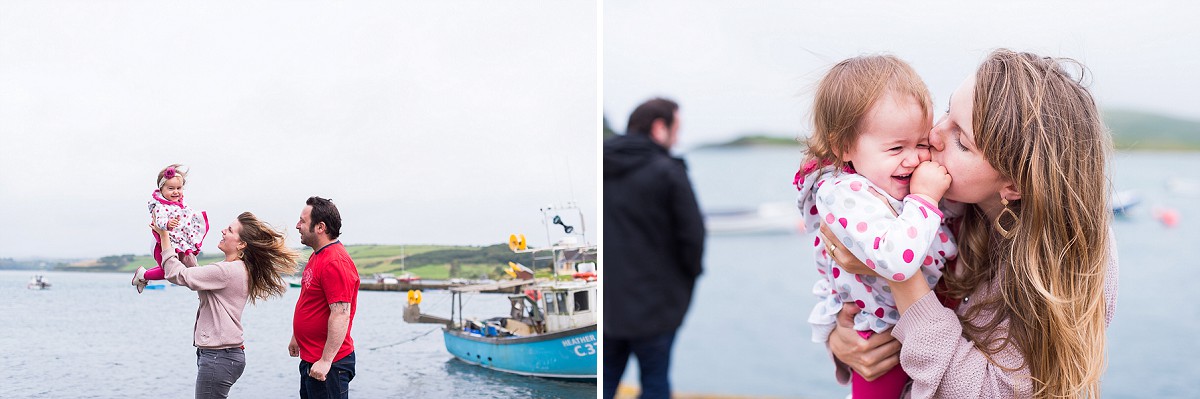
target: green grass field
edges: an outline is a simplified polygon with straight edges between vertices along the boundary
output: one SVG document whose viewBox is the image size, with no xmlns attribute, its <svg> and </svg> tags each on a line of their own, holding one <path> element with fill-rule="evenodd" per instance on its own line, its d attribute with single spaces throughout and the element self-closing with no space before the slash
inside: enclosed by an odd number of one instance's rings
<svg viewBox="0 0 1200 399">
<path fill-rule="evenodd" d="M 361 275 L 371 275 L 375 273 L 392 273 L 399 275 L 404 272 L 411 273 L 424 279 L 448 279 L 454 277 L 469 279 L 490 278 L 496 279 L 502 276 L 509 260 L 520 261 L 528 266 L 529 262 L 510 252 L 502 244 L 485 247 L 437 245 L 351 245 L 346 247 Z M 118 271 L 131 272 L 140 266 L 149 268 L 155 265 L 154 259 L 149 255 L 127 255 L 124 259 L 129 262 L 121 265 L 104 264 L 71 270 Z M 220 261 L 225 257 L 216 251 L 203 253 L 198 259 L 199 264 L 208 264 Z M 312 253 L 311 248 L 306 248 L 299 252 L 301 267 Z M 457 276 L 451 276 L 451 262 L 457 262 L 459 266 Z M 549 269 L 537 270 L 538 275 L 549 275 Z"/>
</svg>

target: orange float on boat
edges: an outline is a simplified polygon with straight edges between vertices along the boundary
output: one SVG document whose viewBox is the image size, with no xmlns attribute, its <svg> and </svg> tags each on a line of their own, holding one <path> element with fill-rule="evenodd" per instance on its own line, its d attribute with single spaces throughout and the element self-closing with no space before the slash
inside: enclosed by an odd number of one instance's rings
<svg viewBox="0 0 1200 399">
<path fill-rule="evenodd" d="M 597 276 L 594 272 L 589 271 L 587 272 L 581 272 L 572 274 L 573 278 L 580 279 L 587 281 L 595 280 Z"/>
</svg>

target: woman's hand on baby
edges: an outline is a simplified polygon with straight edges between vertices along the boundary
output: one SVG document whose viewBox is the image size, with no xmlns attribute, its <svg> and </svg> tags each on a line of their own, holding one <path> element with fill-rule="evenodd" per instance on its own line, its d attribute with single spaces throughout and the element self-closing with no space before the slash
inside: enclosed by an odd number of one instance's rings
<svg viewBox="0 0 1200 399">
<path fill-rule="evenodd" d="M 843 245 L 835 236 L 826 224 L 822 221 L 821 223 L 820 232 L 822 239 L 826 246 L 826 251 L 828 251 L 839 267 L 845 271 L 856 274 L 872 276 L 879 276 L 874 270 L 868 267 Z"/>
<path fill-rule="evenodd" d="M 940 201 L 952 182 L 952 178 L 943 165 L 931 160 L 920 163 L 914 171 L 912 175 L 910 186 L 910 193 L 914 195 L 923 195 L 935 205 Z"/>
<path fill-rule="evenodd" d="M 876 333 L 867 339 L 863 339 L 853 328 L 853 317 L 862 310 L 853 304 L 846 303 L 838 316 L 838 322 L 828 339 L 829 349 L 836 358 L 848 366 L 868 381 L 872 381 L 899 364 L 900 343 L 891 334 L 890 330 L 880 333 Z"/>
<path fill-rule="evenodd" d="M 179 218 L 173 218 L 168 221 L 167 226 L 167 230 L 174 230 L 180 223 Z"/>
<path fill-rule="evenodd" d="M 820 233 L 823 241 L 826 245 L 826 249 L 839 267 L 848 272 L 856 274 L 879 276 L 879 274 L 867 266 L 842 244 L 842 243 L 833 233 L 826 223 L 821 221 Z M 889 200 L 882 194 L 870 187 L 868 191 L 880 201 L 884 209 L 891 211 L 893 215 L 896 215 L 895 211 L 891 208 Z"/>
<path fill-rule="evenodd" d="M 169 234 L 167 230 L 161 229 L 155 222 L 154 218 L 152 216 L 149 225 L 154 233 L 160 237 Z"/>
</svg>

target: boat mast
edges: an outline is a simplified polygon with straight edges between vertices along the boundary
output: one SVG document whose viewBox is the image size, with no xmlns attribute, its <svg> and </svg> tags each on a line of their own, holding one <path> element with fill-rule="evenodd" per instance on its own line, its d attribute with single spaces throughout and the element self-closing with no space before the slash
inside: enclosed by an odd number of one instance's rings
<svg viewBox="0 0 1200 399">
<path fill-rule="evenodd" d="M 551 263 L 552 275 L 556 280 L 558 276 L 557 271 L 558 260 L 556 252 L 553 248 L 553 242 L 551 241 L 550 228 L 549 229 L 550 221 L 549 214 L 555 209 L 554 206 L 548 206 L 540 210 L 543 212 L 543 225 L 546 231 L 547 243 L 547 247 L 551 253 Z M 536 259 L 536 252 L 535 254 L 535 261 Z"/>
<path fill-rule="evenodd" d="M 572 205 L 576 211 L 579 216 L 580 230 L 581 231 L 580 236 L 583 241 L 583 246 L 586 247 L 590 244 L 587 240 L 586 232 L 587 232 L 585 220 L 582 211 L 578 206 L 574 206 L 574 204 L 572 201 Z"/>
</svg>

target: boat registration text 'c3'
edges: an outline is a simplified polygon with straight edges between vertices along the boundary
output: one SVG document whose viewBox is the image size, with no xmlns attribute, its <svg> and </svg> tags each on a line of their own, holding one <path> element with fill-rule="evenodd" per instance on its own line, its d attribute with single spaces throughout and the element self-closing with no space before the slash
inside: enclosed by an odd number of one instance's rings
<svg viewBox="0 0 1200 399">
<path fill-rule="evenodd" d="M 562 340 L 561 342 L 564 347 L 574 346 L 573 351 L 578 356 L 585 356 L 594 355 L 598 352 L 595 344 L 596 338 L 594 335 L 587 335 L 585 336 Z"/>
</svg>

